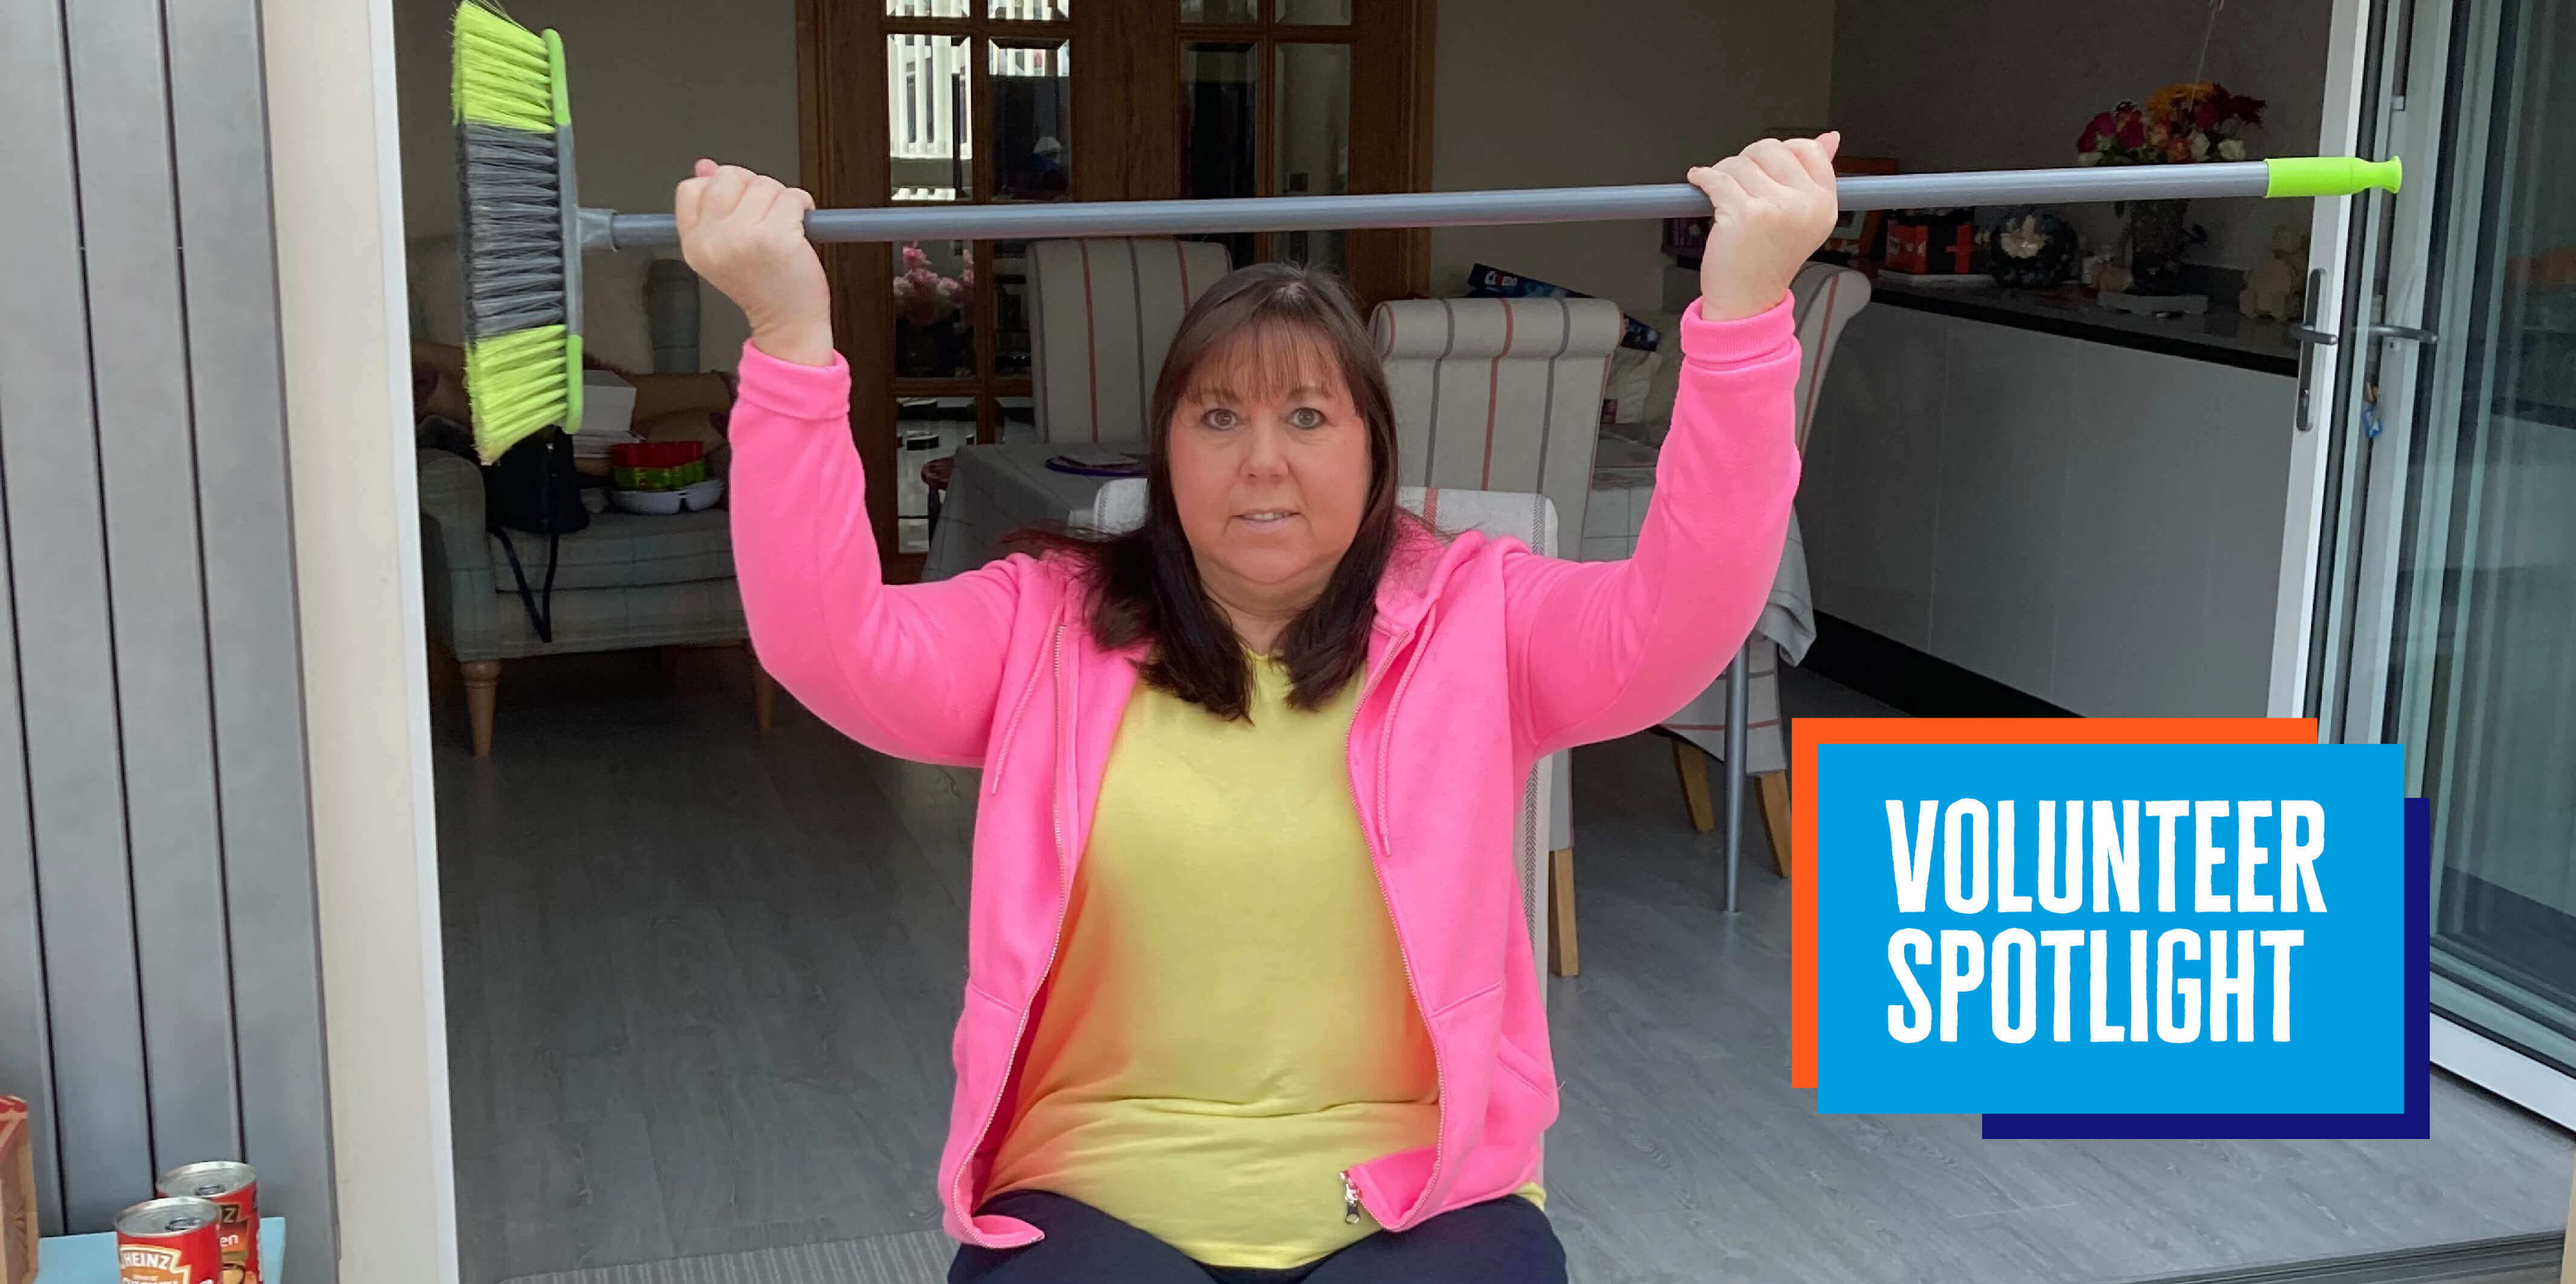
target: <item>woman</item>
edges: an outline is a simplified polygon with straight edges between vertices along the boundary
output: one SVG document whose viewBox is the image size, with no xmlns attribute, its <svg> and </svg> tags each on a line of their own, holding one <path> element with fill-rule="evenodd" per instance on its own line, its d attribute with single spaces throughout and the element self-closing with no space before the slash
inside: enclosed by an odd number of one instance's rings
<svg viewBox="0 0 2576 1284">
<path fill-rule="evenodd" d="M 1178 330 L 1152 400 L 1149 515 L 1139 531 L 1094 543 L 1060 537 L 945 583 L 885 586 L 848 430 L 848 372 L 833 351 L 825 277 L 800 225 L 811 199 L 772 180 L 702 160 L 675 198 L 686 259 L 750 318 L 732 427 L 734 557 L 761 662 L 809 708 L 858 740 L 894 756 L 981 767 L 965 998 L 952 1049 L 957 1081 L 940 1179 L 956 1283 L 1563 1280 L 1565 1259 L 1541 1209 L 1539 1142 L 1557 1107 L 1541 989 L 1525 932 L 1510 844 L 1524 777 L 1540 755 L 1652 726 L 1709 684 L 1752 626 L 1770 585 L 1796 480 L 1788 281 L 1835 220 L 1832 137 L 1764 142 L 1689 176 L 1713 202 L 1701 297 L 1680 326 L 1685 363 L 1653 507 L 1628 562 L 1575 564 L 1472 534 L 1445 541 L 1396 510 L 1396 436 L 1383 370 L 1339 289 L 1299 268 L 1250 266 L 1213 285 Z"/>
</svg>

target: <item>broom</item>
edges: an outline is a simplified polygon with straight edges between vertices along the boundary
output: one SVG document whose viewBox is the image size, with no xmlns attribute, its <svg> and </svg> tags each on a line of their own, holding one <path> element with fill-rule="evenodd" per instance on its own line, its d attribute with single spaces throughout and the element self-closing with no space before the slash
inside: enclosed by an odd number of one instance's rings
<svg viewBox="0 0 2576 1284">
<path fill-rule="evenodd" d="M 468 344 L 468 392 L 485 458 L 552 422 L 577 430 L 580 406 L 580 254 L 676 246 L 679 238 L 673 216 L 624 214 L 576 205 L 561 43 L 554 32 L 531 33 L 498 13 L 494 0 L 464 0 L 456 21 L 456 84 Z M 1629 186 L 1367 195 L 815 210 L 806 215 L 806 235 L 818 243 L 1102 237 L 1253 231 L 1469 226 L 1698 216 L 1707 212 L 1707 197 L 1686 182 Z M 2400 162 L 2303 156 L 2259 161 L 1844 177 L 1836 188 L 1845 211 L 2026 203 L 2217 197 L 2332 197 L 2400 186 Z"/>
<path fill-rule="evenodd" d="M 465 316 L 465 375 L 477 452 L 488 465 L 517 442 L 552 425 L 576 433 L 581 419 L 581 285 L 572 135 L 562 43 L 554 31 L 530 32 L 481 0 L 468 0 L 455 10 L 453 100 L 460 187 L 459 253 Z"/>
</svg>

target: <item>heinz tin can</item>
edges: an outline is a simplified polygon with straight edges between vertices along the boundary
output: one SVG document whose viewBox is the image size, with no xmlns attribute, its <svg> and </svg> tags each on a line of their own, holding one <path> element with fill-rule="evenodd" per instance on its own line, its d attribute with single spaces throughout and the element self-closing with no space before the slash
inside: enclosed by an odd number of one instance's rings
<svg viewBox="0 0 2576 1284">
<path fill-rule="evenodd" d="M 160 1198 L 134 1205 L 118 1215 L 114 1223 L 117 1240 L 120 1284 L 214 1284 L 224 1269 L 219 1237 L 221 1209 L 211 1201 L 199 1198 Z"/>
<path fill-rule="evenodd" d="M 256 1175 L 251 1165 L 238 1161 L 212 1161 L 183 1165 L 163 1174 L 156 1185 L 161 1196 L 208 1199 L 220 1209 L 219 1237 L 224 1266 L 221 1284 L 257 1284 L 261 1280 Z"/>
</svg>

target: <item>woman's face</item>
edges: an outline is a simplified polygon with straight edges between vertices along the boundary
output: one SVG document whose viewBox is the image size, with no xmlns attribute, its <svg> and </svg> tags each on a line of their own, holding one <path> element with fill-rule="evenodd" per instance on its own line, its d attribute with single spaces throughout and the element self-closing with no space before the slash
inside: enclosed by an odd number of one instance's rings
<svg viewBox="0 0 2576 1284">
<path fill-rule="evenodd" d="M 1174 500 L 1203 581 L 1220 603 L 1233 610 L 1293 614 L 1319 596 L 1357 532 L 1368 499 L 1371 477 L 1369 433 L 1337 368 L 1321 345 L 1296 332 L 1251 334 L 1208 357 L 1168 424 L 1167 458 Z"/>
</svg>

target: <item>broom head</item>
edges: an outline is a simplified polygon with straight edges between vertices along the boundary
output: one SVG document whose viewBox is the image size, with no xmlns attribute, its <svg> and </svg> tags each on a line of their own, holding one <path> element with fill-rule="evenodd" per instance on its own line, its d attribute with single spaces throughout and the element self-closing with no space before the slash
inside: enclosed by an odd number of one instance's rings
<svg viewBox="0 0 2576 1284">
<path fill-rule="evenodd" d="M 571 172 L 571 130 L 561 42 L 551 29 L 538 34 L 516 24 L 487 0 L 465 0 L 455 13 L 453 101 L 461 198 L 459 248 L 465 315 L 465 376 L 478 452 L 488 464 L 521 439 L 555 424 L 577 432 L 580 415 L 581 371 L 579 247 L 572 233 L 575 210 Z"/>
</svg>

